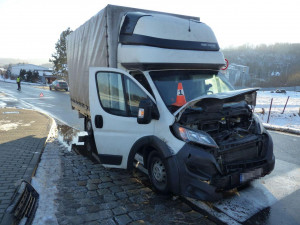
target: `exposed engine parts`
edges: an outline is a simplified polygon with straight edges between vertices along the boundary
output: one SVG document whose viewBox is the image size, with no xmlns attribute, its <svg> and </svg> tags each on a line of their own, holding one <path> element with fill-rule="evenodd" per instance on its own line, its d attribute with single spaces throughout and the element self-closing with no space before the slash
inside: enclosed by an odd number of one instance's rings
<svg viewBox="0 0 300 225">
<path fill-rule="evenodd" d="M 240 102 L 228 104 L 224 104 L 222 110 L 206 112 L 203 108 L 192 109 L 183 114 L 180 121 L 181 125 L 193 130 L 204 131 L 212 137 L 218 146 L 218 149 L 214 149 L 214 154 L 220 166 L 225 174 L 240 169 L 244 166 L 244 163 L 253 160 L 257 160 L 264 156 L 263 136 L 259 132 L 259 128 L 257 123 L 253 117 L 252 109 L 244 101 Z"/>
</svg>

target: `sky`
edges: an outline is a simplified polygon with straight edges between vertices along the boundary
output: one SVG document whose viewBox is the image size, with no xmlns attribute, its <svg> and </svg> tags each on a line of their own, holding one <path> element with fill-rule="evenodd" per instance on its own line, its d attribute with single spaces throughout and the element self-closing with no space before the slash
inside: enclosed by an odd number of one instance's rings
<svg viewBox="0 0 300 225">
<path fill-rule="evenodd" d="M 159 11 L 193 16 L 200 17 L 200 20 L 210 26 L 214 31 L 221 48 L 234 47 L 244 44 L 256 45 L 260 44 L 289 43 L 300 43 L 300 17 L 299 8 L 300 4 L 299 0 L 288 0 L 284 1 L 278 0 L 209 0 L 205 1 L 201 0 L 185 0 L 183 1 L 175 0 L 88 0 L 0 0 L 0 58 L 14 58 L 21 59 L 30 63 L 47 63 L 52 54 L 55 50 L 55 44 L 59 38 L 61 32 L 69 27 L 74 30 L 97 13 L 108 4 L 119 5 Z"/>
</svg>

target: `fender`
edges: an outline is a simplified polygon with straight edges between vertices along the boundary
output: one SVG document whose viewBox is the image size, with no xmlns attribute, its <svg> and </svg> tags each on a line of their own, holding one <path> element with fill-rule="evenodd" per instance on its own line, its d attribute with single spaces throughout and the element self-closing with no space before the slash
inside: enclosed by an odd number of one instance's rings
<svg viewBox="0 0 300 225">
<path fill-rule="evenodd" d="M 167 145 L 167 144 L 157 137 L 152 135 L 150 136 L 145 136 L 136 141 L 132 147 L 129 154 L 128 159 L 127 165 L 127 169 L 130 170 L 133 168 L 133 162 L 135 154 L 141 149 L 148 146 L 151 147 L 155 148 L 161 155 L 163 158 L 167 158 L 172 156 L 173 155 L 170 149 Z"/>
<path fill-rule="evenodd" d="M 127 168 L 130 172 L 133 168 L 133 162 L 135 154 L 140 150 L 145 147 L 152 147 L 165 159 L 166 159 L 168 170 L 170 172 L 169 176 L 171 184 L 171 191 L 175 194 L 179 194 L 180 192 L 180 183 L 179 174 L 178 163 L 176 157 L 173 155 L 171 150 L 164 141 L 155 136 L 151 135 L 152 136 L 147 136 L 143 137 L 136 141 L 134 145 L 132 147 L 129 154 L 127 164 Z M 145 168 L 147 167 L 146 165 Z"/>
</svg>

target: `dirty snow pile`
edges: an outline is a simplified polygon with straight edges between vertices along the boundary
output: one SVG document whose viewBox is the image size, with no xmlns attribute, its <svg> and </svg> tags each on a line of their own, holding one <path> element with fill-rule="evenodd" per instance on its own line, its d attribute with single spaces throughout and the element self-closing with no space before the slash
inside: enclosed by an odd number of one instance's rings
<svg viewBox="0 0 300 225">
<path fill-rule="evenodd" d="M 273 98 L 272 106 L 268 125 L 273 125 L 283 127 L 287 127 L 295 129 L 300 130 L 300 92 L 287 91 L 287 93 L 272 93 L 269 91 L 258 91 L 257 98 L 257 102 L 256 106 L 255 111 L 259 116 L 264 123 L 268 126 L 267 123 L 271 100 Z M 284 113 L 283 111 L 286 101 L 287 103 Z M 287 101 L 288 98 L 288 103 Z"/>
<path fill-rule="evenodd" d="M 57 135 L 56 124 L 53 119 L 52 126 L 48 137 L 47 144 L 42 155 L 37 171 L 35 175 L 32 179 L 31 183 L 36 190 L 39 194 L 39 205 L 34 218 L 33 225 L 41 225 L 45 224 L 58 225 L 58 222 L 55 214 L 57 211 L 58 206 L 55 200 L 58 192 L 57 185 L 61 176 L 61 161 L 57 149 L 62 148 L 56 138 Z"/>
</svg>

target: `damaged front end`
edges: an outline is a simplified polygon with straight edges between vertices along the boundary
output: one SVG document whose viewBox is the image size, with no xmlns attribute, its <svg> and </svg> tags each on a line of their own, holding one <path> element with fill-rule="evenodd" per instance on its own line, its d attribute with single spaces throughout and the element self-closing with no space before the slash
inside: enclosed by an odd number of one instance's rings
<svg viewBox="0 0 300 225">
<path fill-rule="evenodd" d="M 179 165 L 185 165 L 180 168 L 180 177 L 185 180 L 181 182 L 181 188 L 182 194 L 188 196 L 204 200 L 216 200 L 222 197 L 221 192 L 225 190 L 229 190 L 240 186 L 256 178 L 264 176 L 272 171 L 274 167 L 275 159 L 273 153 L 273 145 L 271 137 L 263 127 L 257 116 L 253 113 L 256 101 L 256 93 L 257 89 L 247 89 L 212 95 L 204 96 L 187 103 L 174 113 L 178 121 L 172 127 L 172 131 L 176 137 L 186 142 L 184 146 L 178 153 L 176 157 Z"/>
</svg>

